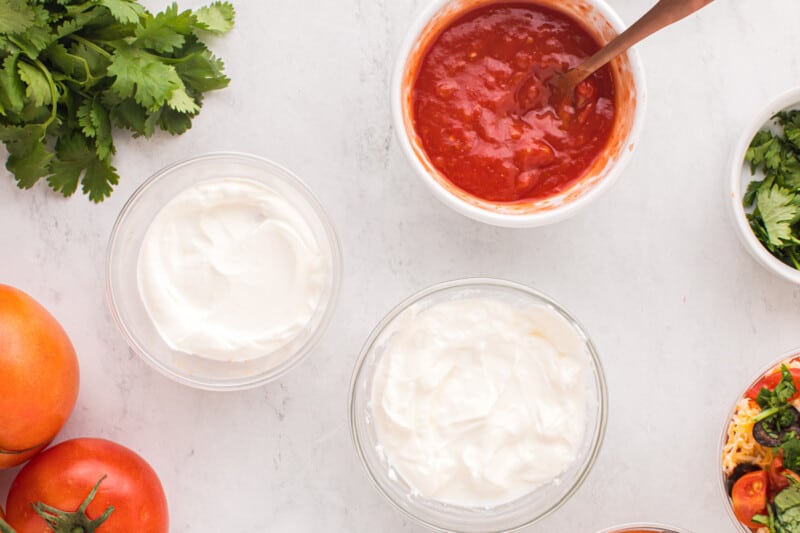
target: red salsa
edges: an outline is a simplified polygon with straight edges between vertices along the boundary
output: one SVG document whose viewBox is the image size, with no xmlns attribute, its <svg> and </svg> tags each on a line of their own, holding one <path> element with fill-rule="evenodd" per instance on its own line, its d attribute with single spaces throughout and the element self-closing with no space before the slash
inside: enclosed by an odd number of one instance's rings
<svg viewBox="0 0 800 533">
<path fill-rule="evenodd" d="M 572 98 L 556 100 L 550 97 L 549 78 L 576 65 L 599 49 L 599 44 L 577 21 L 557 11 L 530 3 L 502 3 L 484 6 L 468 12 L 447 26 L 428 49 L 420 64 L 412 91 L 414 127 L 431 162 L 454 185 L 481 199 L 502 203 L 546 198 L 565 190 L 582 177 L 600 156 L 609 140 L 615 117 L 614 85 L 609 67 L 603 67 L 580 85 Z M 539 102 L 532 107 L 521 102 Z"/>
</svg>

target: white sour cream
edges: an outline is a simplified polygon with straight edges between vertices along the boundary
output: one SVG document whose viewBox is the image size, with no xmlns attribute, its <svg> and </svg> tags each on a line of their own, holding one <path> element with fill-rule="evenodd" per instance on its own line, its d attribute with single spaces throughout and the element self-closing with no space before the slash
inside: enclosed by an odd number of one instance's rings
<svg viewBox="0 0 800 533">
<path fill-rule="evenodd" d="M 234 177 L 200 182 L 179 193 L 161 209 L 146 232 L 138 258 L 137 272 L 139 292 L 149 316 L 164 341 L 174 350 L 222 361 L 244 361 L 268 355 L 309 333 L 308 326 L 327 288 L 330 261 L 323 256 L 311 228 L 301 212 L 283 195 L 259 182 Z"/>
<path fill-rule="evenodd" d="M 409 308 L 393 323 L 374 377 L 371 405 L 379 448 L 390 465 L 420 496 L 463 507 L 491 507 L 510 502 L 557 478 L 575 461 L 584 435 L 587 355 L 581 337 L 565 319 L 547 307 L 520 307 L 495 299 L 476 297 L 438 303 L 426 309 Z"/>
</svg>

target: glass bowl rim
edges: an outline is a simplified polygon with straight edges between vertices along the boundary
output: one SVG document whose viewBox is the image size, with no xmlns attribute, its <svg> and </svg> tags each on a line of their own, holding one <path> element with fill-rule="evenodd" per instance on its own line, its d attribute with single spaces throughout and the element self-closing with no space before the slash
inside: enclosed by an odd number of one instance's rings
<svg viewBox="0 0 800 533">
<path fill-rule="evenodd" d="M 520 283 L 503 279 L 486 277 L 456 279 L 437 283 L 412 294 L 393 307 L 374 327 L 364 343 L 357 360 L 351 377 L 348 404 L 348 418 L 351 440 L 361 463 L 373 485 L 384 498 L 397 510 L 417 524 L 442 533 L 457 533 L 452 528 L 448 529 L 436 524 L 431 523 L 399 505 L 378 480 L 367 462 L 366 453 L 359 437 L 356 422 L 355 401 L 357 385 L 364 369 L 364 365 L 377 340 L 385 330 L 400 314 L 411 306 L 435 294 L 456 288 L 484 287 L 508 289 L 539 300 L 544 304 L 551 307 L 574 327 L 581 336 L 590 358 L 593 370 L 591 374 L 596 383 L 598 391 L 598 417 L 589 453 L 580 468 L 577 476 L 566 491 L 548 509 L 518 525 L 502 529 L 502 533 L 510 533 L 531 525 L 551 514 L 564 505 L 584 483 L 597 460 L 603 443 L 606 430 L 608 413 L 608 396 L 606 380 L 598 351 L 585 329 L 572 314 L 550 297 L 536 289 Z"/>
<path fill-rule="evenodd" d="M 600 530 L 596 533 L 627 533 L 628 530 L 635 528 L 653 529 L 653 533 L 689 533 L 689 531 L 672 525 L 667 525 L 662 523 L 648 522 L 633 522 L 621 524 Z"/>
<path fill-rule="evenodd" d="M 136 188 L 121 208 L 112 227 L 107 246 L 104 269 L 106 301 L 115 325 L 130 348 L 152 368 L 173 381 L 198 389 L 212 391 L 235 391 L 255 388 L 284 376 L 307 358 L 320 341 L 331 322 L 338 303 L 343 270 L 341 244 L 332 221 L 321 203 L 310 187 L 288 168 L 262 156 L 238 151 L 215 151 L 188 157 L 171 163 L 157 170 Z M 153 356 L 132 333 L 119 310 L 111 273 L 118 237 L 126 225 L 130 213 L 139 203 L 151 188 L 180 168 L 205 161 L 226 159 L 249 162 L 278 171 L 282 175 L 273 177 L 288 185 L 304 199 L 318 218 L 331 251 L 331 288 L 319 323 L 304 344 L 280 365 L 267 371 L 259 373 L 246 380 L 239 379 L 232 383 L 214 382 L 214 378 L 195 379 L 175 372 L 172 366 Z M 198 183 L 205 180 L 198 180 L 193 183 Z"/>
</svg>

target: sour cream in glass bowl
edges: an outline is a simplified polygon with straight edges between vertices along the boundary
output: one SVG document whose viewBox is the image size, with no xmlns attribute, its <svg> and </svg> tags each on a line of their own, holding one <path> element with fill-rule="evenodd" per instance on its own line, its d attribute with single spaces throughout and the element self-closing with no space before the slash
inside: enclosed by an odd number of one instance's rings
<svg viewBox="0 0 800 533">
<path fill-rule="evenodd" d="M 563 308 L 537 291 L 511 282 L 489 279 L 467 279 L 438 284 L 402 302 L 377 326 L 363 348 L 351 382 L 350 419 L 355 448 L 376 487 L 399 510 L 422 525 L 441 531 L 472 533 L 512 531 L 535 522 L 558 508 L 577 490 L 593 465 L 606 427 L 606 387 L 597 352 L 582 328 Z"/>
<path fill-rule="evenodd" d="M 130 346 L 158 371 L 184 384 L 211 390 L 235 390 L 257 386 L 280 376 L 300 362 L 318 342 L 333 313 L 341 275 L 340 247 L 331 223 L 311 191 L 291 172 L 263 158 L 239 153 L 220 153 L 201 156 L 166 167 L 144 183 L 125 205 L 113 229 L 107 255 L 107 294 L 113 317 Z"/>
</svg>

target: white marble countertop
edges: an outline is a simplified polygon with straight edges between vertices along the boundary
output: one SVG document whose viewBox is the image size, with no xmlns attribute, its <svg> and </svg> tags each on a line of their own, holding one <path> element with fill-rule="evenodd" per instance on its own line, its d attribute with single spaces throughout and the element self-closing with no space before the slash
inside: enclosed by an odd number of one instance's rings
<svg viewBox="0 0 800 533">
<path fill-rule="evenodd" d="M 599 348 L 607 376 L 610 401 L 607 434 L 599 459 L 581 490 L 561 509 L 526 532 L 588 533 L 615 523 L 642 520 L 668 522 L 701 533 L 733 531 L 717 486 L 717 442 L 732 402 L 754 372 L 784 351 L 800 345 L 800 289 L 760 268 L 739 244 L 724 208 L 724 181 L 733 144 L 749 117 L 776 94 L 800 82 L 800 3 L 795 0 L 719 0 L 697 15 L 639 45 L 648 80 L 649 105 L 644 133 L 631 163 L 614 189 L 576 217 L 548 228 L 504 230 L 475 223 L 441 205 L 412 173 L 393 136 L 388 105 L 388 79 L 398 45 L 422 0 L 261 1 L 239 0 L 236 30 L 212 46 L 225 60 L 233 83 L 228 90 L 210 95 L 192 129 L 184 136 L 120 141 L 115 162 L 123 179 L 111 198 L 97 207 L 79 195 L 66 201 L 41 185 L 20 192 L 4 169 L 0 170 L 0 280 L 31 293 L 59 319 L 74 341 L 81 362 L 82 384 L 76 409 L 59 439 L 93 435 L 118 441 L 141 453 L 157 470 L 167 491 L 174 532 L 423 532 L 392 509 L 373 488 L 354 454 L 347 427 L 346 402 L 353 363 L 369 331 L 396 302 L 432 283 L 457 277 L 494 276 L 530 284 L 557 299 L 583 322 Z M 337 315 L 316 352 L 285 378 L 253 391 L 223 394 L 193 390 L 162 377 L 131 352 L 111 320 L 104 294 L 104 264 L 107 239 L 120 207 L 140 183 L 165 164 L 200 153 L 221 150 L 245 151 L 265 156 L 290 167 L 310 185 L 327 208 L 339 232 L 345 255 L 343 289 Z M 651 2 L 609 0 L 625 21 L 635 20 Z M 0 472 L 0 502 L 4 500 L 15 471 Z M 199 7 L 201 0 L 183 0 L 181 7 Z M 167 2 L 148 0 L 147 5 L 158 10 Z"/>
</svg>

